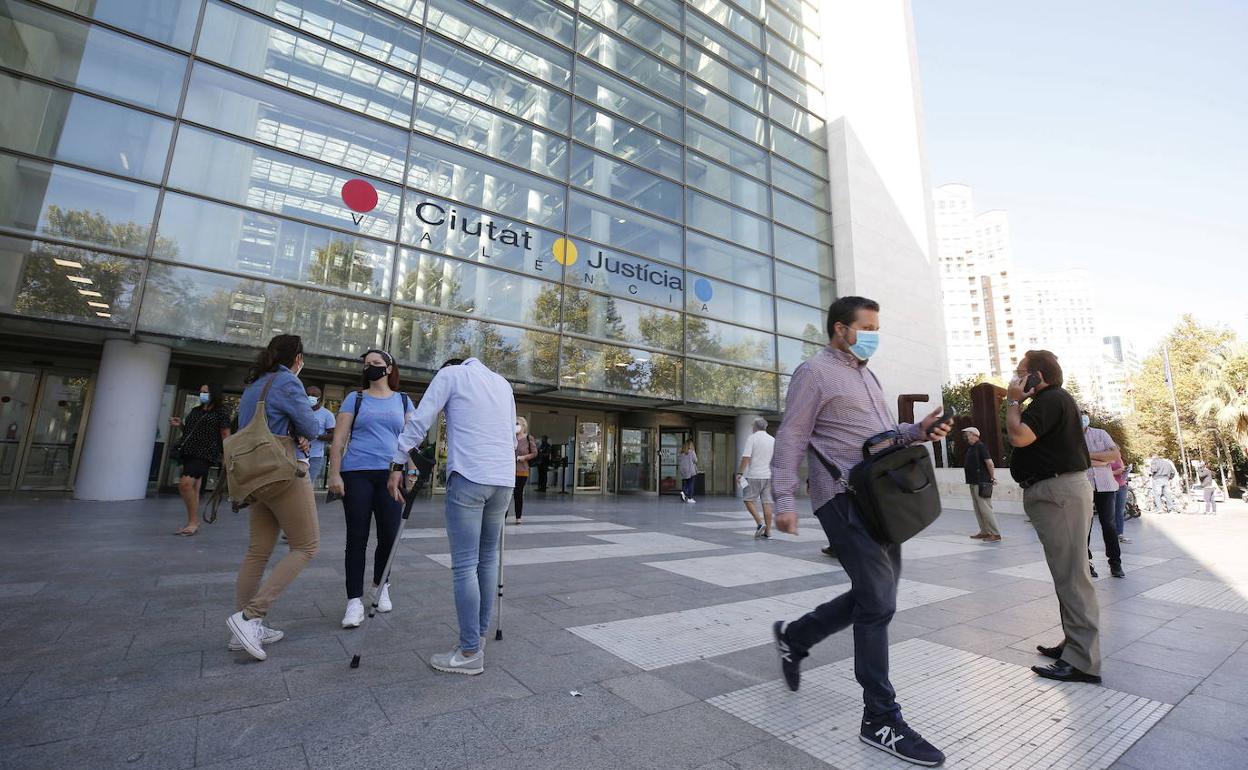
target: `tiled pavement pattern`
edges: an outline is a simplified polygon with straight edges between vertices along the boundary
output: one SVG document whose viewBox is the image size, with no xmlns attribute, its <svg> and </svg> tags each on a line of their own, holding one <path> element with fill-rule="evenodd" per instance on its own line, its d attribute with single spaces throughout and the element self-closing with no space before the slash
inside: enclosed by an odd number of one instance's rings
<svg viewBox="0 0 1248 770">
<path fill-rule="evenodd" d="M 723 587 L 733 587 L 833 572 L 844 572 L 831 560 L 822 563 L 767 553 L 751 553 L 651 562 L 647 565 Z"/>
<path fill-rule="evenodd" d="M 1044 581 L 1052 583 L 1052 577 L 1046 562 L 1042 560 L 1021 565 L 994 570 L 993 574 Z M 1123 558 L 1123 571 L 1129 573 L 1142 568 L 1153 566 L 1167 562 L 1168 558 L 1160 557 L 1130 555 Z M 1098 577 L 1094 580 L 1102 580 L 1111 579 L 1110 571 L 1106 568 L 1098 570 Z M 1094 553 L 1093 560 L 1095 564 L 1102 565 L 1107 564 L 1104 553 Z"/>
<path fill-rule="evenodd" d="M 816 648 L 807 663 L 808 690 L 797 696 L 779 689 L 775 654 L 769 643 L 736 643 L 714 655 L 707 634 L 695 658 L 647 670 L 567 630 L 762 600 L 797 614 L 845 587 L 839 571 L 724 587 L 648 565 L 652 563 L 762 553 L 829 567 L 816 521 L 802 517 L 803 541 L 750 538 L 748 516 L 735 500 L 707 499 L 690 506 L 669 499 L 530 497 L 525 527 L 606 522 L 633 530 L 582 532 L 564 528 L 509 538 L 502 640 L 487 646 L 487 673 L 476 679 L 435 674 L 425 663 L 455 641 L 448 570 L 428 557 L 448 550 L 441 536 L 403 540 L 396 562 L 393 612 L 375 621 L 358 671 L 346 666 L 361 637 L 337 626 L 343 607 L 341 508 L 322 505 L 322 553 L 274 607 L 269 622 L 287 633 L 263 664 L 225 650 L 234 576 L 246 541 L 246 517 L 229 514 L 191 540 L 169 536 L 182 518 L 177 498 L 104 505 L 19 496 L 0 498 L 0 768 L 433 768 L 825 768 L 818 755 L 849 769 L 865 755 L 835 748 L 857 730 L 858 690 L 850 675 L 852 634 L 838 634 Z M 1098 581 L 1106 687 L 1046 685 L 1030 676 L 1034 643 L 1058 641 L 1057 609 L 1048 582 L 994 572 L 1039 562 L 1042 550 L 1020 516 L 1002 516 L 1005 540 L 992 546 L 968 542 L 972 515 L 950 511 L 905 552 L 906 589 L 943 592 L 898 613 L 891 628 L 899 697 L 909 719 L 951 753 L 950 768 L 1023 766 L 1090 767 L 1130 744 L 1113 769 L 1144 770 L 1157 767 L 1242 768 L 1248 749 L 1248 615 L 1242 612 L 1248 509 L 1236 500 L 1215 517 L 1159 517 L 1129 522 L 1128 578 Z M 794 709 L 813 696 L 831 699 L 810 724 L 796 718 L 782 738 L 707 702 L 761 685 Z M 550 562 L 551 549 L 658 546 L 676 551 Z M 420 502 L 411 521 L 412 531 L 442 526 L 435 502 Z M 1174 705 L 1154 727 L 1148 701 Z M 687 523 L 719 520 L 733 526 L 692 528 Z M 870 767 L 889 767 L 887 756 L 870 754 Z M 725 624 L 738 616 L 715 609 Z"/>
</svg>

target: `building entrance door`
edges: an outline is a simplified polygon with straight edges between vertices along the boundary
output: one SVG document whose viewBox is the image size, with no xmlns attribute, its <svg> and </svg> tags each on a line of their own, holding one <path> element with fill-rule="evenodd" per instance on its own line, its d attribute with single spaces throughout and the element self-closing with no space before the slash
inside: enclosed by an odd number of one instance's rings
<svg viewBox="0 0 1248 770">
<path fill-rule="evenodd" d="M 621 428 L 620 433 L 619 472 L 619 492 L 624 493 L 651 493 L 655 491 L 655 482 L 654 467 L 655 461 L 654 430 L 647 428 Z"/>
<path fill-rule="evenodd" d="M 575 492 L 602 492 L 602 484 L 604 454 L 603 449 L 604 432 L 603 428 L 604 422 L 601 416 L 578 415 L 577 423 L 575 453 Z"/>
<path fill-rule="evenodd" d="M 85 425 L 91 382 L 90 376 L 43 370 L 11 370 L 0 370 L 0 490 L 66 490 L 71 488 L 75 474 L 82 431 Z"/>
<path fill-rule="evenodd" d="M 704 491 L 700 494 L 715 495 L 731 495 L 736 464 L 733 459 L 735 452 L 735 434 L 727 432 L 699 430 L 697 452 L 700 470 L 704 475 Z"/>
<path fill-rule="evenodd" d="M 680 478 L 678 468 L 678 455 L 683 445 L 689 438 L 689 430 L 679 430 L 661 429 L 660 434 L 660 440 L 658 452 L 659 478 L 659 494 L 678 494 L 681 489 Z"/>
</svg>

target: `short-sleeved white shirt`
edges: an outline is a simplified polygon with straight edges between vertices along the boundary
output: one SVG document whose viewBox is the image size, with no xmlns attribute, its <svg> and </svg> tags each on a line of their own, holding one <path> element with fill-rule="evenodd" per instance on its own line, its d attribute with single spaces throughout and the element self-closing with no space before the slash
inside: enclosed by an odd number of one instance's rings
<svg viewBox="0 0 1248 770">
<path fill-rule="evenodd" d="M 763 430 L 752 432 L 747 442 L 742 457 L 749 457 L 750 461 L 744 474 L 746 478 L 761 479 L 771 479 L 771 465 L 775 442 L 775 438 Z"/>
</svg>

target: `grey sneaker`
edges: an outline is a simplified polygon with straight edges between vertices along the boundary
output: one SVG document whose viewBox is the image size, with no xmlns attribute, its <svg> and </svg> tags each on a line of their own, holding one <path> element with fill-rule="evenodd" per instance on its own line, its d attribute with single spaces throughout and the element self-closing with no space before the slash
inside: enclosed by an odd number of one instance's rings
<svg viewBox="0 0 1248 770">
<path fill-rule="evenodd" d="M 484 655 L 483 650 L 478 650 L 474 655 L 466 657 L 462 655 L 461 650 L 457 648 L 450 652 L 433 655 L 430 660 L 430 664 L 433 669 L 443 672 L 470 675 L 478 675 L 484 672 Z"/>
<path fill-rule="evenodd" d="M 756 525 L 756 530 L 754 534 L 754 538 L 759 538 L 764 537 L 765 527 L 763 524 Z"/>
</svg>

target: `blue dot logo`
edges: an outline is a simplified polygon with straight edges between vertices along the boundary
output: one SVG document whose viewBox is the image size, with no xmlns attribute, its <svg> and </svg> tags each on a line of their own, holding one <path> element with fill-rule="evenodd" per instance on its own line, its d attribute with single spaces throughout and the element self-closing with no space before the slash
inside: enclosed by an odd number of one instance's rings
<svg viewBox="0 0 1248 770">
<path fill-rule="evenodd" d="M 704 278 L 698 278 L 694 284 L 694 292 L 697 299 L 704 303 L 709 302 L 712 298 L 713 294 L 713 290 L 711 282 Z"/>
</svg>

